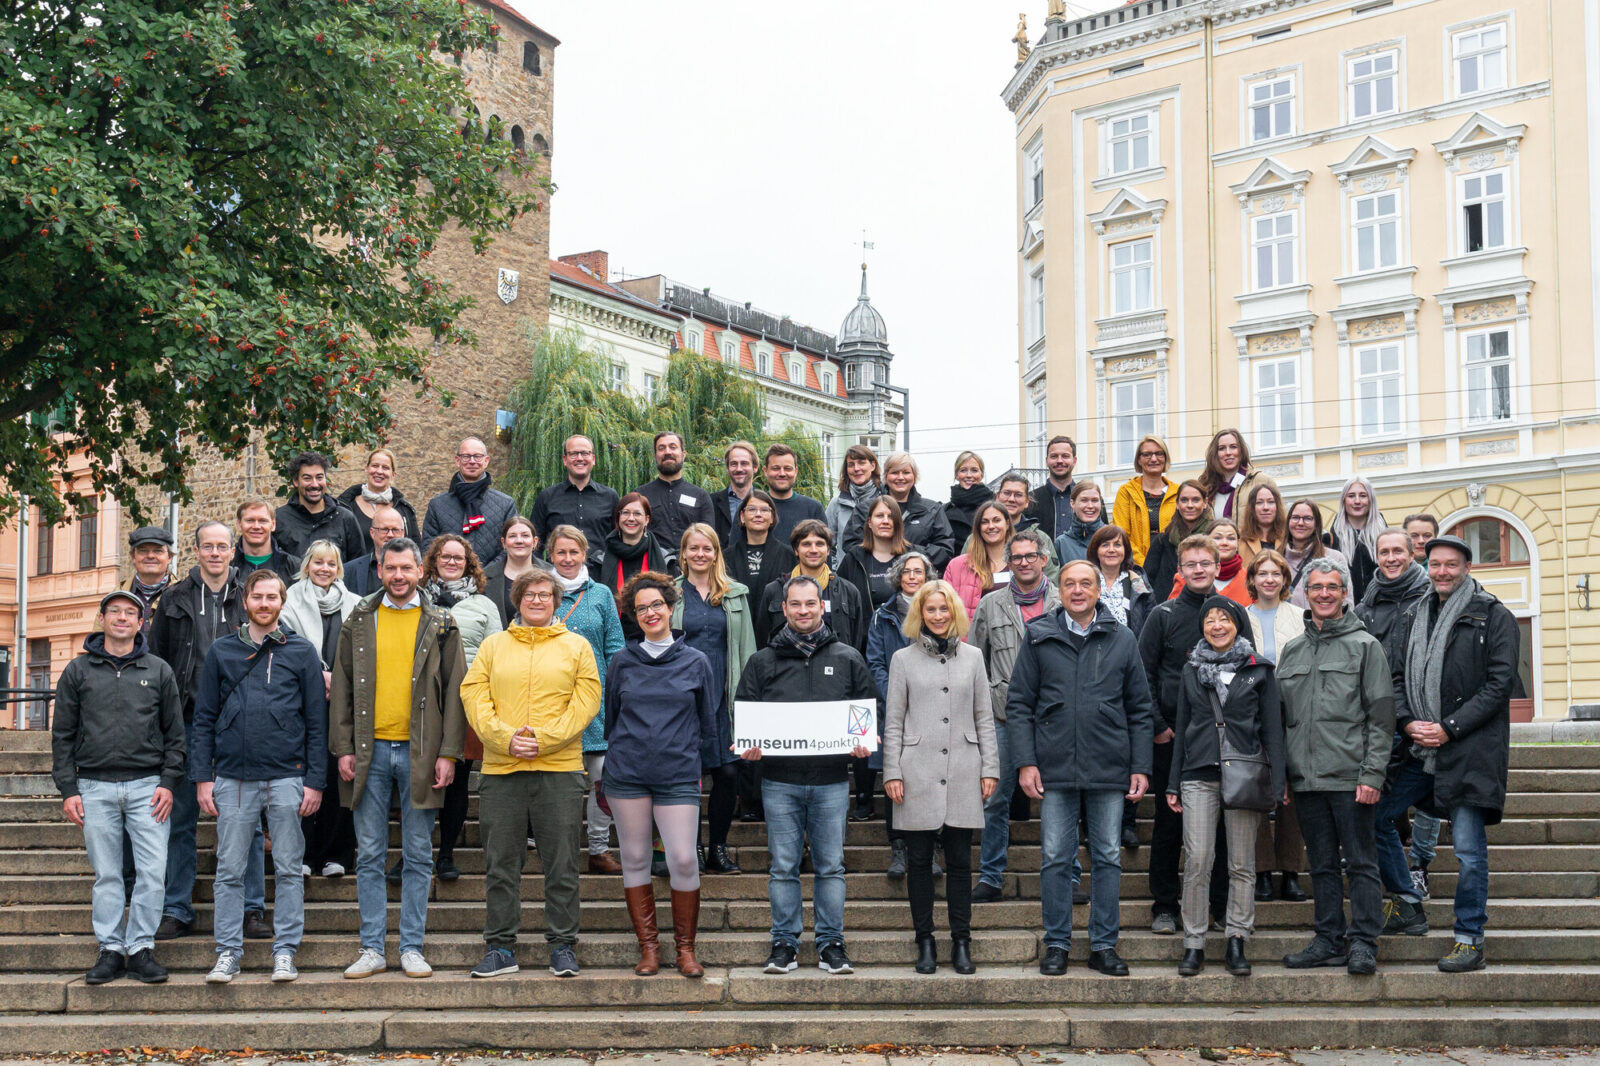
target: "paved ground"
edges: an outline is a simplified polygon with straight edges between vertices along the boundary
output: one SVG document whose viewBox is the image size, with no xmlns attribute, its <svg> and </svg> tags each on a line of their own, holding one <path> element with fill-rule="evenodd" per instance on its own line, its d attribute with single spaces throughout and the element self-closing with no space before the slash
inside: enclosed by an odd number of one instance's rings
<svg viewBox="0 0 1600 1066">
<path fill-rule="evenodd" d="M 133 1048 L 96 1054 L 0 1060 L 0 1066 L 43 1066 L 50 1063 L 126 1063 L 150 1066 L 278 1066 L 291 1063 L 326 1063 L 332 1066 L 507 1066 L 515 1062 L 536 1061 L 542 1066 L 708 1066 L 714 1062 L 734 1066 L 1184 1066 L 1217 1063 L 1239 1066 L 1521 1066 L 1525 1064 L 1562 1064 L 1566 1066 L 1600 1066 L 1600 1048 L 1389 1048 L 1252 1050 L 1217 1048 L 1175 1050 L 1101 1051 L 1059 1050 L 1048 1048 L 1000 1049 L 946 1049 L 870 1045 L 852 1050 L 768 1050 L 739 1046 L 705 1052 L 666 1051 L 645 1053 L 570 1055 L 505 1054 L 447 1055 L 392 1053 L 377 1055 L 350 1055 L 310 1051 L 295 1055 L 218 1054 L 198 1047 L 184 1051 Z"/>
</svg>

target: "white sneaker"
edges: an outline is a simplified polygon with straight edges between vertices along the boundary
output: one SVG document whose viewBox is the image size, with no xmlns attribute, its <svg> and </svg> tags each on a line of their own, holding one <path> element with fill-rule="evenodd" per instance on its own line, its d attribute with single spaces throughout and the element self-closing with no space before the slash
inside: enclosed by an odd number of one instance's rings
<svg viewBox="0 0 1600 1066">
<path fill-rule="evenodd" d="M 301 872 L 301 876 L 304 878 L 309 878 L 312 874 L 312 868 L 307 864 L 302 863 Z"/>
<path fill-rule="evenodd" d="M 218 954 L 214 965 L 206 977 L 206 982 L 218 984 L 230 982 L 241 970 L 241 954 L 230 950 L 225 950 Z"/>
<path fill-rule="evenodd" d="M 280 952 L 274 954 L 274 962 L 271 980 L 278 983 L 291 982 L 298 978 L 299 974 L 294 962 L 294 955 L 288 952 Z"/>
<path fill-rule="evenodd" d="M 320 874 L 326 878 L 337 878 L 345 875 L 346 870 L 343 865 L 336 862 L 327 862 L 323 866 Z"/>
<path fill-rule="evenodd" d="M 400 958 L 401 966 L 406 976 L 414 978 L 424 978 L 432 976 L 433 970 L 420 951 L 407 951 L 402 953 Z"/>
<path fill-rule="evenodd" d="M 377 950 L 363 948 L 356 961 L 344 970 L 344 977 L 348 979 L 360 979 L 385 971 L 387 967 L 385 955 Z"/>
</svg>

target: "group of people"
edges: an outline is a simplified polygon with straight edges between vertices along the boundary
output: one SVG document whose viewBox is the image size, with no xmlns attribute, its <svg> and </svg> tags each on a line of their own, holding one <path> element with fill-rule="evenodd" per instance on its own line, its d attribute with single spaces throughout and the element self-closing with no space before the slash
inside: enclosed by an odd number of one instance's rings
<svg viewBox="0 0 1600 1066">
<path fill-rule="evenodd" d="M 1149 862 L 1155 933 L 1184 932 L 1180 974 L 1200 973 L 1212 920 L 1225 926 L 1228 971 L 1245 974 L 1256 899 L 1306 899 L 1297 877 L 1309 856 L 1316 938 L 1284 963 L 1374 972 L 1377 935 L 1426 933 L 1427 862 L 1445 816 L 1458 860 L 1455 943 L 1441 970 L 1481 968 L 1488 881 L 1485 830 L 1503 809 L 1518 642 L 1513 616 L 1470 577 L 1471 548 L 1423 515 L 1389 529 L 1365 480 L 1346 485 L 1327 534 L 1315 501 L 1285 507 L 1276 485 L 1252 466 L 1241 434 L 1225 429 L 1212 440 L 1201 477 L 1174 485 L 1166 445 L 1153 435 L 1137 445 L 1134 477 L 1112 495 L 1074 475 L 1075 442 L 1052 439 L 1044 485 L 1009 472 L 991 492 L 977 454 L 958 456 L 948 505 L 921 496 L 915 459 L 851 446 L 828 504 L 795 492 L 799 460 L 786 445 L 726 447 L 727 486 L 710 492 L 683 479 L 686 441 L 669 430 L 653 440 L 658 478 L 624 495 L 592 479 L 596 445 L 579 434 L 563 443 L 565 478 L 539 492 L 528 516 L 492 484 L 484 440 L 460 441 L 456 474 L 419 519 L 397 487 L 394 453 L 372 450 L 362 483 L 330 496 L 330 459 L 308 452 L 291 462 L 283 506 L 255 497 L 194 529 L 195 567 L 172 580 L 173 536 L 157 526 L 130 534 L 133 579 L 101 600 L 100 627 L 59 679 L 53 726 L 54 776 L 94 866 L 93 923 L 100 950 L 86 980 L 165 980 L 154 943 L 192 933 L 198 813 L 217 818 L 213 983 L 239 974 L 245 938 L 273 940 L 273 981 L 295 980 L 307 877 L 356 875 L 361 923 L 353 980 L 386 970 L 387 881 L 400 884 L 399 965 L 408 977 L 432 974 L 423 951 L 431 880 L 451 881 L 475 767 L 485 868 L 484 979 L 517 971 L 521 869 L 529 846 L 540 854 L 549 970 L 561 977 L 579 973 L 580 871 L 620 875 L 644 976 L 662 967 L 654 877 L 668 879 L 675 969 L 694 978 L 701 873 L 740 873 L 728 836 L 734 816 L 766 823 L 772 974 L 795 969 L 802 935 L 801 862 L 810 854 L 817 964 L 830 974 L 853 971 L 844 941 L 846 824 L 874 819 L 880 773 L 890 876 L 905 881 L 921 974 L 937 970 L 933 882 L 945 878 L 951 966 L 971 974 L 971 905 L 1004 898 L 1010 822 L 1039 804 L 1045 975 L 1065 972 L 1075 904 L 1088 903 L 1091 969 L 1117 976 L 1121 848 L 1138 846 L 1137 803 L 1157 793 Z M 735 702 L 875 701 L 879 750 L 813 757 L 734 748 Z M 400 860 L 387 868 L 391 818 L 399 819 Z M 264 872 L 270 851 L 276 891 L 267 921 Z"/>
</svg>

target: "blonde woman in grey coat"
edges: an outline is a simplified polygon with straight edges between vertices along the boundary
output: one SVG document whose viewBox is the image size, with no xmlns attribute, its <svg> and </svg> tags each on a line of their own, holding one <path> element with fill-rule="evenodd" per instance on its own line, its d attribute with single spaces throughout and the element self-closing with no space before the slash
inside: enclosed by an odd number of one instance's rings
<svg viewBox="0 0 1600 1066">
<path fill-rule="evenodd" d="M 930 974 L 937 970 L 933 925 L 933 865 L 935 844 L 942 844 L 945 856 L 948 919 L 952 937 L 952 965 L 961 975 L 975 972 L 970 950 L 970 917 L 972 894 L 972 832 L 984 825 L 984 803 L 997 787 L 1000 770 L 992 707 L 982 653 L 965 642 L 969 622 L 959 594 L 947 581 L 937 580 L 924 584 L 909 603 L 903 630 L 910 643 L 890 659 L 883 742 L 885 794 L 896 805 L 894 824 L 906 837 L 909 855 L 907 883 L 917 947 L 916 972 Z"/>
</svg>

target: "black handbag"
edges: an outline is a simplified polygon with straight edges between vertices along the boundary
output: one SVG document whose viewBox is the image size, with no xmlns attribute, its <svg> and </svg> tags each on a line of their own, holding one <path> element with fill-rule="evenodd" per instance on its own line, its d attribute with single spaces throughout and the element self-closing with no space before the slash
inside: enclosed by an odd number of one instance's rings
<svg viewBox="0 0 1600 1066">
<path fill-rule="evenodd" d="M 1276 804 L 1270 762 L 1264 749 L 1253 753 L 1240 752 L 1228 741 L 1220 698 L 1215 690 L 1207 687 L 1217 729 L 1220 754 L 1220 790 L 1222 806 L 1226 809 L 1271 812 Z"/>
</svg>

